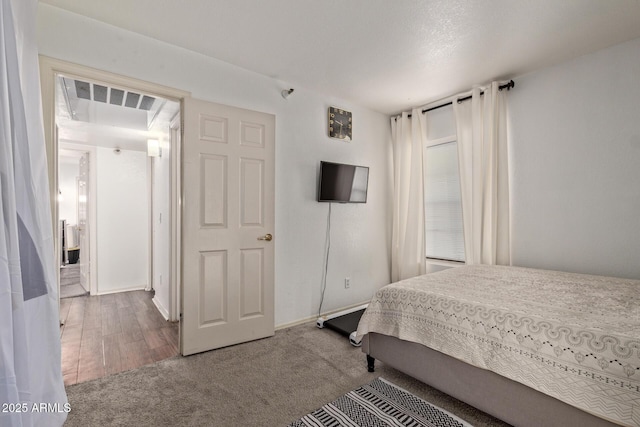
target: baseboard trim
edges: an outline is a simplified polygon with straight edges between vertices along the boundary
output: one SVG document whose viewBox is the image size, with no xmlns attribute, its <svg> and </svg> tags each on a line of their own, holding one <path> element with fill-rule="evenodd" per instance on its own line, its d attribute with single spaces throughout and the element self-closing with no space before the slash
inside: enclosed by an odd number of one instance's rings
<svg viewBox="0 0 640 427">
<path fill-rule="evenodd" d="M 136 287 L 119 289 L 106 291 L 98 292 L 97 295 L 105 295 L 119 293 L 123 292 L 138 291 L 143 290 L 141 291 L 146 291 L 145 287 L 144 285 Z"/>
<path fill-rule="evenodd" d="M 352 313 L 358 311 L 362 310 L 367 308 L 368 303 L 366 303 L 361 305 L 353 307 L 349 309 L 344 310 L 330 314 L 326 314 L 318 318 L 316 322 L 317 327 L 324 328 L 324 322 L 328 321 L 332 319 Z"/>
<path fill-rule="evenodd" d="M 275 329 L 276 331 L 289 328 L 303 324 L 313 321 L 317 321 L 318 317 L 317 315 L 313 315 L 296 321 L 276 325 Z M 320 317 L 329 317 L 338 313 L 353 310 L 354 308 L 362 306 L 367 304 L 371 301 L 369 300 L 340 308 L 339 308 L 322 313 Z"/>
<path fill-rule="evenodd" d="M 152 301 L 160 313 L 166 321 L 169 321 L 169 314 L 168 312 L 157 299 L 155 296 L 152 299 Z"/>
</svg>

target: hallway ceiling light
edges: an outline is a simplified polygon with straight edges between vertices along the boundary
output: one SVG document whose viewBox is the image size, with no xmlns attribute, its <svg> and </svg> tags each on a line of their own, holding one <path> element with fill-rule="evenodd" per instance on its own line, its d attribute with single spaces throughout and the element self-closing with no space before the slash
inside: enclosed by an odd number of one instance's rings
<svg viewBox="0 0 640 427">
<path fill-rule="evenodd" d="M 162 155 L 162 151 L 159 142 L 159 140 L 155 139 L 151 139 L 147 140 L 147 153 L 149 157 L 161 157 Z"/>
</svg>

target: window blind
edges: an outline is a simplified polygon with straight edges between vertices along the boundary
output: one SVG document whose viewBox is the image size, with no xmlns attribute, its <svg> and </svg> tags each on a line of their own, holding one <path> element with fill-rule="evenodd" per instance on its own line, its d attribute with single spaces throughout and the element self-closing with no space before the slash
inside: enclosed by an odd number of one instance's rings
<svg viewBox="0 0 640 427">
<path fill-rule="evenodd" d="M 427 147 L 425 155 L 425 227 L 426 257 L 440 259 L 456 261 L 464 261 L 464 243 L 458 162 L 457 143 L 455 141 Z"/>
</svg>

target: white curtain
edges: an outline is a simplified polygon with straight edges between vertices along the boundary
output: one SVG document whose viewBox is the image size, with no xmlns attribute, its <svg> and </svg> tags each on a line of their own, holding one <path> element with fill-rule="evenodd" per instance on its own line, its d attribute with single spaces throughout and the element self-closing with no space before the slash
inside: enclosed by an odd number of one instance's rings
<svg viewBox="0 0 640 427">
<path fill-rule="evenodd" d="M 59 426 L 65 421 L 68 408 L 61 370 L 58 305 L 46 159 L 41 112 L 37 49 L 35 32 L 37 0 L 0 0 L 0 242 L 0 402 L 5 405 L 0 412 L 0 426 Z"/>
<path fill-rule="evenodd" d="M 506 95 L 498 89 L 499 84 L 494 82 L 480 95 L 480 89 L 473 89 L 471 102 L 453 103 L 457 130 L 459 166 L 460 175 L 466 264 L 495 264 L 510 265 L 510 232 L 507 135 Z"/>
<path fill-rule="evenodd" d="M 423 149 L 426 143 L 426 116 L 418 109 L 413 109 L 411 119 L 406 112 L 395 118 L 391 118 L 392 139 L 393 147 L 394 183 L 391 274 L 393 282 L 425 273 L 424 212 Z"/>
</svg>

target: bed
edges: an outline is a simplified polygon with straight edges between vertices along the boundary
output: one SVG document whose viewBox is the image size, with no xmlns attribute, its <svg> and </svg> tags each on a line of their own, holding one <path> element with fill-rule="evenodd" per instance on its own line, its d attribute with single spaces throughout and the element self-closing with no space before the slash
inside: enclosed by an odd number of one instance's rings
<svg viewBox="0 0 640 427">
<path fill-rule="evenodd" d="M 377 359 L 515 426 L 640 426 L 640 281 L 515 267 L 478 265 L 458 267 L 405 280 L 385 286 L 376 293 L 362 317 L 356 335 L 363 338 L 363 350 L 367 355 L 370 371 Z"/>
</svg>

